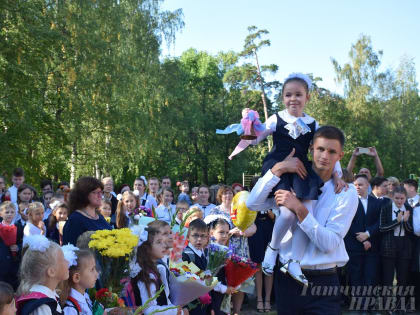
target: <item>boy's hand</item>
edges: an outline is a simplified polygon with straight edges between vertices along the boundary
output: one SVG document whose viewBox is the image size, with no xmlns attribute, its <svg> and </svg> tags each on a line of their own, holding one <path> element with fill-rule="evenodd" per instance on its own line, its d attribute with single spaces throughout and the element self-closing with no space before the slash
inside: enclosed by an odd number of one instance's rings
<svg viewBox="0 0 420 315">
<path fill-rule="evenodd" d="M 409 211 L 405 211 L 403 217 L 404 222 L 407 222 L 410 216 L 410 212 Z"/>
</svg>

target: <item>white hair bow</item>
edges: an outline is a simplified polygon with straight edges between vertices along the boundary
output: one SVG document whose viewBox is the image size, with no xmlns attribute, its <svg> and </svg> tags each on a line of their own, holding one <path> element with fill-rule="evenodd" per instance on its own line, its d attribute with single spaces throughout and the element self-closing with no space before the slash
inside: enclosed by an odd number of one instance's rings
<svg viewBox="0 0 420 315">
<path fill-rule="evenodd" d="M 144 177 L 143 175 L 139 177 L 144 181 L 146 187 L 147 185 L 147 181 L 145 177 L 145 176 Z"/>
<path fill-rule="evenodd" d="M 148 232 L 146 228 L 141 232 L 139 239 L 138 247 L 139 246 L 140 246 L 145 242 L 148 240 Z"/>
<path fill-rule="evenodd" d="M 308 90 L 310 90 L 312 86 L 312 80 L 306 75 L 302 73 L 291 73 L 285 80 L 285 82 L 289 80 L 297 78 L 302 80 L 305 81 L 308 87 Z"/>
<path fill-rule="evenodd" d="M 69 268 L 72 266 L 77 266 L 77 258 L 76 251 L 78 251 L 80 249 L 71 244 L 69 244 L 61 247 L 62 251 L 63 251 L 64 257 L 68 262 L 69 264 Z"/>
<path fill-rule="evenodd" d="M 28 236 L 23 237 L 23 247 L 28 246 L 29 249 L 35 251 L 45 252 L 49 247 L 51 243 L 45 236 L 41 235 L 32 235 Z"/>
</svg>

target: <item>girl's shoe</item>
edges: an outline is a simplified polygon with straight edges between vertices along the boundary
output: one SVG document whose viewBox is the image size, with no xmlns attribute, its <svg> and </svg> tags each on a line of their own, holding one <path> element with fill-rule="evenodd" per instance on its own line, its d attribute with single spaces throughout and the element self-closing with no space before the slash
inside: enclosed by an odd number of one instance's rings
<svg viewBox="0 0 420 315">
<path fill-rule="evenodd" d="M 272 276 L 274 271 L 275 266 L 278 253 L 278 249 L 275 249 L 268 245 L 265 253 L 264 260 L 262 263 L 262 270 L 264 274 L 268 276 Z"/>
<path fill-rule="evenodd" d="M 263 313 L 265 312 L 264 305 L 262 300 L 258 300 L 257 302 L 257 308 L 256 308 L 258 313 Z M 262 304 L 262 307 L 258 307 L 259 306 L 261 306 Z"/>
<path fill-rule="evenodd" d="M 305 286 L 308 286 L 308 281 L 304 274 L 303 274 L 301 269 L 300 266 L 300 261 L 296 260 L 290 259 L 280 270 L 285 273 L 287 272 L 291 277 L 297 281 Z"/>
</svg>

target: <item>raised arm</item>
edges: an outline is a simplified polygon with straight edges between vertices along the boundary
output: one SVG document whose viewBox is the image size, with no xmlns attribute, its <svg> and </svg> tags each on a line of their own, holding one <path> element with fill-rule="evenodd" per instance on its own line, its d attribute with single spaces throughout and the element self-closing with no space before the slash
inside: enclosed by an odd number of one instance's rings
<svg viewBox="0 0 420 315">
<path fill-rule="evenodd" d="M 374 157 L 374 162 L 376 169 L 376 176 L 379 177 L 383 177 L 384 175 L 384 169 L 381 161 L 375 147 L 370 147 L 369 150 L 370 150 L 368 154 L 370 156 Z"/>
<path fill-rule="evenodd" d="M 353 170 L 355 166 L 357 159 L 357 157 L 360 155 L 359 148 L 358 146 L 357 148 L 355 148 L 353 152 L 349 162 L 347 166 L 347 171 L 351 174 L 353 174 Z"/>
</svg>

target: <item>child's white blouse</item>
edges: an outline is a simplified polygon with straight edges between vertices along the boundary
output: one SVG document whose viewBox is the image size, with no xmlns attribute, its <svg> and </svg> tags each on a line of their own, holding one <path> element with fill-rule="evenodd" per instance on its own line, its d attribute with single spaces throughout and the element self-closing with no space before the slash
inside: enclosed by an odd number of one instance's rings
<svg viewBox="0 0 420 315">
<path fill-rule="evenodd" d="M 166 277 L 166 267 L 160 264 L 156 266 L 161 277 L 160 278 L 164 286 L 164 292 L 166 296 L 167 302 L 168 300 L 168 305 L 160 306 L 158 305 L 156 300 L 153 300 L 148 308 L 143 311 L 145 315 L 152 313 L 153 311 L 160 310 L 170 307 L 175 306 L 171 303 L 169 299 L 169 295 L 170 291 L 167 278 Z M 150 283 L 150 291 L 151 295 L 149 295 L 146 286 L 141 280 L 137 283 L 140 293 L 141 299 L 143 303 L 156 294 L 157 289 L 154 283 Z M 170 315 L 176 315 L 178 311 L 176 307 L 175 309 L 166 310 L 163 314 Z M 150 278 L 156 279 L 155 275 L 152 273 L 150 273 Z"/>
<path fill-rule="evenodd" d="M 81 309 L 80 315 L 92 315 L 92 303 L 90 299 L 88 294 L 86 292 L 83 296 L 80 292 L 72 288 L 70 294 L 70 296 L 76 300 L 79 305 Z M 73 307 L 64 307 L 64 315 L 78 315 L 78 314 L 77 310 Z M 69 303 L 67 303 L 67 305 L 72 305 Z"/>
</svg>

